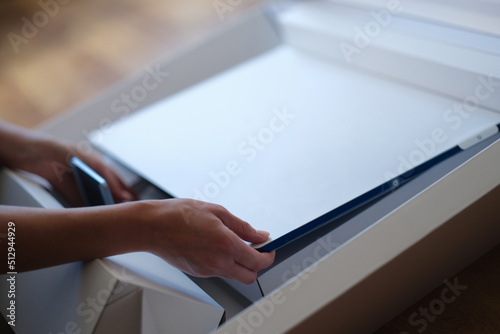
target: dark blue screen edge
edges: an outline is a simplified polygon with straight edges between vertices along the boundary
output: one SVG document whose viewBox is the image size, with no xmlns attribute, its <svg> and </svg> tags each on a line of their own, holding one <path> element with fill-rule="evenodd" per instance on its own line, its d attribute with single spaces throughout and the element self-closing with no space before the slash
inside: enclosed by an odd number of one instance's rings
<svg viewBox="0 0 500 334">
<path fill-rule="evenodd" d="M 336 220 L 369 203 L 393 191 L 434 166 L 456 154 L 463 150 L 458 145 L 425 162 L 394 178 L 393 178 L 344 204 L 336 208 L 290 232 L 256 249 L 261 252 L 270 252 L 278 249 L 289 243 L 294 241 L 308 233 L 312 232 L 317 229 Z M 500 124 L 497 125 L 500 132 Z"/>
</svg>

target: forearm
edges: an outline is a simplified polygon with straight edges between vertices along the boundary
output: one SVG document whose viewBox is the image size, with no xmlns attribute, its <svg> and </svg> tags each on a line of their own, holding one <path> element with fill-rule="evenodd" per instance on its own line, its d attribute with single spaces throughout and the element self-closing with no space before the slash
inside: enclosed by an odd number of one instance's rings
<svg viewBox="0 0 500 334">
<path fill-rule="evenodd" d="M 136 213 L 142 210 L 137 210 L 137 206 L 146 205 L 142 203 L 129 203 L 117 205 L 91 208 L 54 210 L 0 206 L 0 233 L 6 234 L 8 222 L 14 222 L 16 235 L 15 241 L 16 259 L 16 271 L 23 271 L 30 270 L 83 260 L 88 260 L 105 257 L 128 252 L 148 250 L 148 235 L 151 235 L 150 227 L 147 222 L 141 223 L 140 217 L 135 217 Z M 6 239 L 2 238 L 2 253 L 5 260 L 5 265 L 0 266 L 0 274 L 7 271 L 6 264 L 7 254 Z"/>
<path fill-rule="evenodd" d="M 135 251 L 147 251 L 159 256 L 172 265 L 189 274 L 202 277 L 216 276 L 235 279 L 248 284 L 255 281 L 258 271 L 270 265 L 274 259 L 274 253 L 261 253 L 246 244 L 243 240 L 255 243 L 263 243 L 270 234 L 252 228 L 249 224 L 234 216 L 224 208 L 218 205 L 187 199 L 170 199 L 161 201 L 142 201 L 123 204 L 80 209 L 50 210 L 0 206 L 0 227 L 2 254 L 4 265 L 0 265 L 0 273 L 4 273 L 13 269 L 7 270 L 7 240 L 6 235 L 10 222 L 15 222 L 15 271 L 24 271 L 78 261 L 105 257 Z"/>
</svg>

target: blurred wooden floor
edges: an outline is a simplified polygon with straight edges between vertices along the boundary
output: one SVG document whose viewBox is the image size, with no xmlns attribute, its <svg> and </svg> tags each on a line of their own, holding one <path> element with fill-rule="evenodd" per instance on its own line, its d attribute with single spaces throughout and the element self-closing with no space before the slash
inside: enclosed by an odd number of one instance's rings
<svg viewBox="0 0 500 334">
<path fill-rule="evenodd" d="M 0 0 L 0 101 L 4 102 L 0 110 L 0 117 L 5 120 L 28 127 L 32 127 L 80 102 L 85 100 L 134 71 L 138 71 L 162 55 L 214 28 L 221 23 L 211 1 L 195 0 L 172 1 L 149 0 L 138 1 L 130 0 L 109 0 L 101 1 L 63 0 L 69 4 L 51 7 L 55 14 L 52 18 L 39 4 L 37 0 Z M 235 8 L 233 12 L 225 14 L 224 19 L 229 19 L 248 6 L 261 0 L 253 0 Z M 23 32 L 24 19 L 41 26 L 35 33 L 28 29 Z M 13 33 L 23 38 L 28 32 L 34 36 L 23 40 L 14 38 Z M 56 3 L 55 0 L 42 0 L 46 3 Z"/>
<path fill-rule="evenodd" d="M 198 37 L 221 23 L 211 1 L 193 0 L 174 1 L 140 0 L 73 0 L 64 5 L 59 5 L 56 13 L 45 22 L 37 0 L 5 0 L 0 3 L 0 119 L 27 127 L 34 127 L 46 120 L 91 97 L 131 73 L 140 70 L 162 55 Z M 422 332 L 429 333 L 500 333 L 500 246 L 492 251 L 458 274 L 459 282 L 468 286 L 467 290 Z M 438 296 L 443 287 L 439 287 L 378 331 L 377 334 L 402 333 L 417 333 L 421 326 L 410 326 L 409 316 Z M 27 31 L 33 35 L 18 44 L 10 42 L 8 35 L 12 33 L 22 37 L 23 17 L 32 22 L 34 14 L 41 26 L 37 31 Z M 235 15 L 261 0 L 254 0 L 244 3 L 226 16 Z"/>
</svg>

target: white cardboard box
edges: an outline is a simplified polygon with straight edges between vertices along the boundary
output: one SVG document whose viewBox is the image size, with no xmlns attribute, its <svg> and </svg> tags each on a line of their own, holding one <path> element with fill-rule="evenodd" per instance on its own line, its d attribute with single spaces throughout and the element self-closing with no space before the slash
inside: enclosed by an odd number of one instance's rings
<svg viewBox="0 0 500 334">
<path fill-rule="evenodd" d="M 401 205 L 334 251 L 324 255 L 316 264 L 302 268 L 303 272 L 295 276 L 227 322 L 216 333 L 302 333 L 306 330 L 318 332 L 348 332 L 357 333 L 373 331 L 436 286 L 498 243 L 500 239 L 499 211 L 490 197 L 497 196 L 500 183 L 500 142 L 496 141 L 464 163 Z M 255 13 L 237 23 L 230 23 L 227 29 L 196 49 L 161 62 L 159 68 L 186 80 L 177 82 L 174 88 L 166 86 L 154 91 L 131 112 L 253 56 L 279 43 L 279 39 L 269 33 L 270 23 L 262 13 Z M 122 92 L 129 92 L 143 80 L 144 72 L 110 90 L 98 98 L 47 124 L 44 129 L 59 136 L 85 144 L 85 135 L 112 120 L 118 119 L 121 115 L 113 112 L 111 105 Z M 228 55 L 221 46 L 229 42 L 238 52 Z M 60 269 L 71 271 L 80 270 L 77 263 Z M 47 321 L 53 314 L 52 310 L 38 316 Z M 476 219 L 470 219 L 478 210 L 483 213 Z M 8 184 L 17 176 L 7 175 Z M 51 281 L 41 281 L 37 284 L 49 284 Z M 38 199 L 47 195 L 37 194 Z M 198 59 L 206 59 L 203 65 Z M 129 298 L 139 298 L 132 294 Z"/>
<path fill-rule="evenodd" d="M 172 330 L 177 333 L 206 333 L 216 328 L 224 317 L 224 309 L 180 271 L 152 254 L 142 253 L 132 253 L 84 263 L 79 262 L 19 274 L 15 275 L 16 291 L 15 301 L 17 306 L 15 316 L 15 333 L 103 333 L 116 332 L 133 334 L 146 333 L 164 333 Z M 37 184 L 22 176 L 7 170 L 1 170 L 0 175 L 0 203 L 5 205 L 38 206 L 49 208 L 60 208 L 60 204 L 47 192 Z M 7 275 L 1 275 L 0 291 L 8 291 Z M 0 305 L 5 316 L 9 300 L 2 297 Z"/>
</svg>

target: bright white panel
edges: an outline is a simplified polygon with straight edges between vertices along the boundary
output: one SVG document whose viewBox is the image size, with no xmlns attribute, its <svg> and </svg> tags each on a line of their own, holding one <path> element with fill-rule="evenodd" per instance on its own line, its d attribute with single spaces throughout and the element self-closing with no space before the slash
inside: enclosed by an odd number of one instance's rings
<svg viewBox="0 0 500 334">
<path fill-rule="evenodd" d="M 500 115 L 480 109 L 470 112 L 457 102 L 408 87 L 323 62 L 282 46 L 172 97 L 151 106 L 117 123 L 110 129 L 93 133 L 93 142 L 168 192 L 178 197 L 198 198 L 221 204 L 259 229 L 268 230 L 275 239 L 375 187 L 392 177 L 460 143 L 500 121 Z"/>
</svg>

